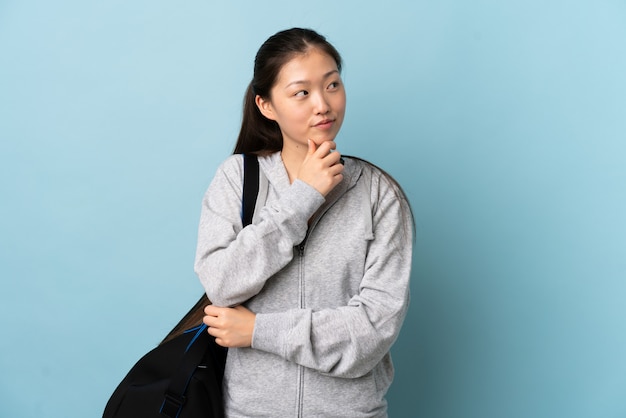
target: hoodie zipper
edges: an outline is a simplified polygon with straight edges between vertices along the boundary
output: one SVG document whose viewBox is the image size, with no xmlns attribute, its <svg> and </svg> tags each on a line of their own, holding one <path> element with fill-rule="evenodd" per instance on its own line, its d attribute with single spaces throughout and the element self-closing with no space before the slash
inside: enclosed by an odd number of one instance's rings
<svg viewBox="0 0 626 418">
<path fill-rule="evenodd" d="M 305 297 L 304 296 L 304 254 L 306 242 L 308 235 L 308 230 L 305 238 L 300 244 L 296 246 L 299 259 L 299 288 L 300 297 L 299 306 L 301 309 L 304 308 Z M 302 417 L 303 411 L 303 402 L 304 370 L 303 366 L 299 365 L 298 368 L 298 385 L 297 408 L 297 417 Z"/>
<path fill-rule="evenodd" d="M 300 308 L 304 310 L 305 304 L 304 273 L 304 259 L 306 244 L 311 233 L 319 222 L 330 208 L 338 201 L 341 196 L 339 196 L 318 215 L 314 218 L 309 227 L 302 242 L 296 246 L 299 258 L 300 272 L 299 282 L 300 288 Z M 298 394 L 297 417 L 303 417 L 303 402 L 304 380 L 304 366 L 298 366 Z"/>
<path fill-rule="evenodd" d="M 332 204 L 323 210 L 324 211 L 317 216 L 311 224 L 302 242 L 296 246 L 299 259 L 299 282 L 300 290 L 299 288 L 300 298 L 299 307 L 304 310 L 305 306 L 305 294 L 304 271 L 304 257 L 307 240 L 317 224 L 331 206 Z M 298 389 L 297 412 L 297 417 L 303 417 L 303 402 L 304 380 L 304 373 L 305 371 L 303 366 L 299 365 L 298 368 Z"/>
</svg>

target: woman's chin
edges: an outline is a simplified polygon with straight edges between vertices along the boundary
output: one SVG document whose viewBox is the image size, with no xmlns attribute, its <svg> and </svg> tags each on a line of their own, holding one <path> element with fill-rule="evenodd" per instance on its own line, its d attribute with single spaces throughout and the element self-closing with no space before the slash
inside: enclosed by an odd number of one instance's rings
<svg viewBox="0 0 626 418">
<path fill-rule="evenodd" d="M 335 136 L 327 136 L 323 137 L 311 138 L 311 139 L 318 147 L 325 142 L 332 141 L 336 140 L 335 139 Z"/>
</svg>

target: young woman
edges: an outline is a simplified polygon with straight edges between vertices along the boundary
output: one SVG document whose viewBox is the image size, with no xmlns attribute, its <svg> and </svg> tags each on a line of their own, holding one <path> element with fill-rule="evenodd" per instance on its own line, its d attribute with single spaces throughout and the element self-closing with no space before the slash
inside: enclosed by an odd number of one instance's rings
<svg viewBox="0 0 626 418">
<path fill-rule="evenodd" d="M 314 31 L 296 28 L 276 33 L 263 44 L 256 55 L 253 79 L 246 93 L 242 126 L 234 154 L 220 166 L 203 200 L 195 269 L 213 305 L 206 307 L 204 320 L 218 344 L 229 348 L 223 387 L 226 417 L 387 417 L 386 393 L 394 375 L 389 351 L 398 334 L 408 308 L 412 242 L 412 217 L 408 203 L 399 185 L 387 173 L 358 158 L 341 157 L 334 142 L 344 119 L 346 96 L 341 77 L 341 59 L 334 47 Z M 243 173 L 243 153 L 258 155 L 261 176 L 267 179 L 267 192 L 252 224 L 242 229 L 241 212 Z"/>
</svg>

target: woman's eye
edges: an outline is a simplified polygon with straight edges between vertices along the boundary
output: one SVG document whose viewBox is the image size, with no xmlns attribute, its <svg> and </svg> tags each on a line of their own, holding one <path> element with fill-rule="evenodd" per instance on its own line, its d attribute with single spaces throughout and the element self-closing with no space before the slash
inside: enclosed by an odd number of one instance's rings
<svg viewBox="0 0 626 418">
<path fill-rule="evenodd" d="M 300 97 L 301 97 L 305 96 L 309 94 L 308 91 L 303 90 L 298 92 L 294 95 Z"/>
<path fill-rule="evenodd" d="M 330 89 L 334 89 L 338 88 L 339 84 L 339 82 L 332 82 L 329 86 L 328 88 Z"/>
</svg>

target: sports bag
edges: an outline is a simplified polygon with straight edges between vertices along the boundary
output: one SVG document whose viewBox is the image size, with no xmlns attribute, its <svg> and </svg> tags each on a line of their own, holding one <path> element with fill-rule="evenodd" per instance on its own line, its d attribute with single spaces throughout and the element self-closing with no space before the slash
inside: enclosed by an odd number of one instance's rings
<svg viewBox="0 0 626 418">
<path fill-rule="evenodd" d="M 102 418 L 220 418 L 224 417 L 222 394 L 222 382 L 227 349 L 218 345 L 213 337 L 209 335 L 202 321 L 204 307 L 211 303 L 204 293 L 198 301 L 170 332 L 160 344 L 141 358 L 131 369 L 115 390 L 107 403 Z M 259 188 L 259 170 L 257 157 L 253 155 L 244 155 L 244 181 L 242 203 L 242 221 L 244 226 L 251 224 Z"/>
</svg>

